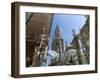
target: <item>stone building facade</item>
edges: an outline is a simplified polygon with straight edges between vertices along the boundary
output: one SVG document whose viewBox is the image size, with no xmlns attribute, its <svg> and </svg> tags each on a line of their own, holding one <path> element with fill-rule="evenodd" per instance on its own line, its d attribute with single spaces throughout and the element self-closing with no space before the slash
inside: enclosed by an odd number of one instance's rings
<svg viewBox="0 0 100 80">
<path fill-rule="evenodd" d="M 53 14 L 45 13 L 36 13 L 26 12 L 26 67 L 33 66 L 40 66 L 41 63 L 40 58 L 41 57 L 43 57 L 40 55 L 45 55 L 41 53 L 44 53 L 45 49 L 48 44 L 49 32 L 52 20 Z"/>
<path fill-rule="evenodd" d="M 89 22 L 89 17 L 88 15 L 85 23 L 79 33 L 80 34 L 74 35 L 74 37 L 72 41 L 71 45 L 73 45 L 73 48 L 77 50 L 79 60 L 80 64 L 89 64 L 89 58 L 90 60 L 89 56 L 90 58 L 89 53 L 89 46 L 90 48 L 89 43 L 89 25 L 90 27 Z"/>
</svg>

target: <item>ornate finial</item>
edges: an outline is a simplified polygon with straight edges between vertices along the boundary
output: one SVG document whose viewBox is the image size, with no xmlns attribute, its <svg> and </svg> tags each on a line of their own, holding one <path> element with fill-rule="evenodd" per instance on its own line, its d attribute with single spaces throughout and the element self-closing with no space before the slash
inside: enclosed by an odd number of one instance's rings
<svg viewBox="0 0 100 80">
<path fill-rule="evenodd" d="M 76 35 L 74 28 L 72 31 L 73 33 L 74 38 Z"/>
</svg>

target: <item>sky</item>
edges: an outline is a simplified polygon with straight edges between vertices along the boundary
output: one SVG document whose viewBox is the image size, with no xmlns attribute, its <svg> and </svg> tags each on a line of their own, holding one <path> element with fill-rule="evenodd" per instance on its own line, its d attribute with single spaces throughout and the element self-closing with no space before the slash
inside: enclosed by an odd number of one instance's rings
<svg viewBox="0 0 100 80">
<path fill-rule="evenodd" d="M 74 29 L 76 33 L 77 34 L 78 34 L 80 30 L 83 26 L 85 23 L 86 18 L 85 17 L 84 15 L 80 15 L 68 14 L 54 14 L 51 28 L 50 33 L 49 45 L 49 49 L 51 49 L 52 45 L 53 38 L 54 36 L 55 30 L 58 24 L 60 30 L 61 30 L 63 40 L 65 41 L 63 42 L 68 42 L 66 43 L 70 44 L 73 38 L 73 34 L 72 30 Z"/>
</svg>

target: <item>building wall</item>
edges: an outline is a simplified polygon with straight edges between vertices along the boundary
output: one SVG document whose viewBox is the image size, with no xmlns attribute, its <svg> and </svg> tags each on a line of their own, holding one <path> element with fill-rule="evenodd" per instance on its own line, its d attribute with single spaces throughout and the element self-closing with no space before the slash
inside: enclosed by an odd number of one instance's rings
<svg viewBox="0 0 100 80">
<path fill-rule="evenodd" d="M 77 50 L 79 54 L 78 53 L 78 57 L 80 57 L 81 62 L 79 63 L 83 64 L 87 64 L 88 63 L 89 65 L 89 16 L 88 16 L 86 21 L 79 33 L 79 34 L 76 35 L 73 39 L 71 44 L 73 45 L 73 48 Z M 85 58 L 82 58 L 83 57 Z"/>
<path fill-rule="evenodd" d="M 26 25 L 26 59 L 29 55 L 30 59 L 30 61 L 27 61 L 27 66 L 32 65 L 33 62 L 33 64 L 37 62 L 35 62 L 36 57 L 33 56 L 37 55 L 35 53 L 35 48 L 37 47 L 38 48 L 41 42 L 42 36 L 42 34 L 46 34 L 46 36 L 44 37 L 48 38 L 49 36 L 49 32 L 52 18 L 52 14 L 40 13 L 31 13 L 32 17 L 31 15 L 30 19 Z M 46 40 L 46 44 L 44 45 L 47 45 L 48 41 L 49 40 Z M 28 14 L 30 13 L 25 13 Z M 34 61 L 33 59 L 34 57 Z"/>
</svg>

